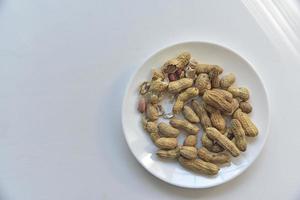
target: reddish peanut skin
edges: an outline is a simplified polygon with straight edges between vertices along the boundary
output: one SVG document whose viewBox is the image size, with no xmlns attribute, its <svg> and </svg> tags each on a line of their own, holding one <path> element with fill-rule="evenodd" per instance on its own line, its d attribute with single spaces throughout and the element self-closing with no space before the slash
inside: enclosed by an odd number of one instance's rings
<svg viewBox="0 0 300 200">
<path fill-rule="evenodd" d="M 182 69 L 178 69 L 175 73 L 177 77 L 180 77 L 182 73 Z"/>
<path fill-rule="evenodd" d="M 174 73 L 170 73 L 169 75 L 168 73 L 168 78 L 170 82 L 178 80 L 177 79 L 176 74 Z"/>
<path fill-rule="evenodd" d="M 190 53 L 186 52 L 183 52 L 175 58 L 172 59 L 167 61 L 162 67 L 163 74 L 164 73 L 173 73 L 177 71 L 179 69 L 183 69 L 188 64 L 191 57 Z"/>
<path fill-rule="evenodd" d="M 140 98 L 140 99 L 138 103 L 138 110 L 140 113 L 144 113 L 146 110 L 146 101 L 144 97 Z"/>
</svg>

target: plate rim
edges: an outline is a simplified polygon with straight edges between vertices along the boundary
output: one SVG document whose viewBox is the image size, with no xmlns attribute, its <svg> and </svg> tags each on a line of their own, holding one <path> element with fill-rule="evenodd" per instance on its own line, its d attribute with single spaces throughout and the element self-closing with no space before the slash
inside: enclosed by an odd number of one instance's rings
<svg viewBox="0 0 300 200">
<path fill-rule="evenodd" d="M 201 189 L 210 188 L 227 183 L 234 179 L 246 171 L 257 159 L 260 155 L 263 149 L 268 138 L 271 120 L 271 113 L 268 92 L 259 73 L 255 69 L 254 65 L 247 59 L 239 54 L 233 49 L 215 42 L 208 41 L 194 40 L 189 41 L 184 41 L 176 43 L 171 44 L 161 48 L 157 51 L 153 53 L 145 59 L 141 65 L 138 66 L 130 76 L 129 80 L 126 86 L 125 92 L 123 96 L 122 102 L 121 117 L 122 131 L 125 137 L 126 142 L 131 152 L 140 165 L 145 169 L 153 176 L 169 184 L 179 187 L 183 188 L 196 189 Z M 180 45 L 194 44 L 197 43 L 209 45 L 213 45 L 224 49 L 234 54 L 239 57 L 247 63 L 258 78 L 259 81 L 264 91 L 266 98 L 267 105 L 266 106 L 268 119 L 267 120 L 266 131 L 264 140 L 261 145 L 257 155 L 247 166 L 223 182 L 221 182 L 209 185 L 208 186 L 194 187 L 190 185 L 186 185 L 178 183 L 170 182 L 167 178 L 161 177 L 151 172 L 137 157 L 133 150 L 129 144 L 127 135 L 125 132 L 125 101 L 130 88 L 137 73 L 140 69 L 143 66 L 153 57 L 156 55 L 169 48 Z"/>
</svg>

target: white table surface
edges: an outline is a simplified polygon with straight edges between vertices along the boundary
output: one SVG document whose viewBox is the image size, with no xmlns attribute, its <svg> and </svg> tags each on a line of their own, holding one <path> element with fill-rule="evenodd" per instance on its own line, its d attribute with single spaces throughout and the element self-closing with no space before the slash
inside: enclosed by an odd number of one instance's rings
<svg viewBox="0 0 300 200">
<path fill-rule="evenodd" d="M 245 199 L 300 199 L 300 149 L 299 116 L 300 112 L 299 99 L 300 95 L 299 26 L 299 3 L 295 0 L 282 1 L 258 0 L 228 1 L 179 0 L 167 1 L 155 0 L 149 1 L 129 0 L 125 1 L 75 0 L 44 0 L 40 1 L 28 0 L 0 0 L 0 7 L 0 200 L 112 200 L 116 199 L 145 200 L 218 199 L 222 200 Z M 271 125 L 269 137 L 261 155 L 247 171 L 235 179 L 223 185 L 209 189 L 199 190 L 184 189 L 169 185 L 155 178 L 139 165 L 127 147 L 121 128 L 121 104 L 126 84 L 134 70 L 148 57 L 161 48 L 175 43 L 192 40 L 212 41 L 230 47 L 253 63 L 261 76 L 268 91 L 271 107 Z"/>
</svg>

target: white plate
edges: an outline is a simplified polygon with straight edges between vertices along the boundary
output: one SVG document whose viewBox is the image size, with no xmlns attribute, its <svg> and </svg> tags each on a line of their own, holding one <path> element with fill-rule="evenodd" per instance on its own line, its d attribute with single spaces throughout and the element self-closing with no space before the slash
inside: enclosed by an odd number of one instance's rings
<svg viewBox="0 0 300 200">
<path fill-rule="evenodd" d="M 132 152 L 136 158 L 151 174 L 164 181 L 177 186 L 189 188 L 206 188 L 222 184 L 236 177 L 248 168 L 258 156 L 262 149 L 267 137 L 269 122 L 269 108 L 266 91 L 260 78 L 250 63 L 233 51 L 225 47 L 215 44 L 204 42 L 185 42 L 168 47 L 161 50 L 149 58 L 133 75 L 128 85 L 123 102 L 122 117 L 123 130 L 128 144 Z M 235 73 L 237 78 L 236 85 L 249 87 L 251 94 L 250 101 L 254 109 L 250 116 L 257 126 L 259 130 L 259 135 L 255 138 L 248 138 L 248 146 L 247 151 L 243 153 L 237 158 L 232 159 L 231 164 L 220 168 L 218 175 L 214 176 L 207 176 L 194 173 L 182 168 L 177 161 L 167 161 L 158 159 L 155 154 L 156 149 L 149 136 L 143 129 L 141 125 L 141 115 L 137 112 L 138 92 L 138 88 L 141 83 L 146 80 L 150 80 L 151 76 L 151 69 L 155 67 L 160 67 L 167 60 L 177 55 L 183 51 L 187 51 L 191 53 L 192 57 L 203 63 L 218 64 L 224 68 L 223 74 L 230 72 Z"/>
</svg>

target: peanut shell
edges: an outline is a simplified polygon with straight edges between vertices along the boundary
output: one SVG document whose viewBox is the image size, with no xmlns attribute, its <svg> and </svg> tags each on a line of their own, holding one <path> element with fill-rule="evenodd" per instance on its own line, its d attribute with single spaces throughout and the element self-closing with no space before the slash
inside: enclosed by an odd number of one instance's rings
<svg viewBox="0 0 300 200">
<path fill-rule="evenodd" d="M 198 150 L 198 154 L 199 158 L 200 158 L 205 161 L 218 164 L 222 164 L 226 163 L 230 161 L 230 156 L 228 154 L 224 153 L 213 153 L 208 150 L 204 147 L 203 147 Z"/>
<path fill-rule="evenodd" d="M 247 113 L 247 114 L 252 112 L 252 107 L 250 103 L 248 102 L 240 102 L 239 107 L 242 111 L 242 112 Z"/>
<path fill-rule="evenodd" d="M 208 74 L 204 73 L 200 73 L 202 74 L 199 74 L 195 82 L 195 87 L 197 87 L 199 91 L 199 94 L 202 95 L 203 95 L 203 94 L 206 90 L 210 90 L 211 88 L 211 84 Z"/>
<path fill-rule="evenodd" d="M 219 169 L 220 168 L 216 165 L 212 163 L 206 162 L 202 160 L 199 159 L 191 160 L 185 158 L 180 156 L 178 160 L 181 165 L 186 168 L 195 172 L 208 175 L 215 175 L 218 173 Z"/>
<path fill-rule="evenodd" d="M 207 113 L 205 109 L 204 108 L 203 104 L 201 104 L 196 100 L 192 100 L 192 107 L 195 112 L 200 119 L 201 124 L 204 130 L 208 127 L 211 127 L 212 126 L 210 118 L 209 118 Z"/>
<path fill-rule="evenodd" d="M 231 122 L 231 130 L 234 135 L 235 141 L 235 143 L 238 149 L 242 151 L 246 151 L 247 147 L 247 143 L 245 133 L 240 122 L 236 119 L 232 119 Z"/>
<path fill-rule="evenodd" d="M 230 86 L 228 89 L 229 92 L 232 93 L 233 96 L 236 97 L 240 98 L 241 100 L 246 101 L 249 99 L 249 91 L 248 89 L 244 87 L 240 87 Z"/>
<path fill-rule="evenodd" d="M 178 146 L 177 148 L 169 150 L 161 150 L 161 149 L 156 152 L 157 156 L 163 159 L 175 159 L 179 157 L 180 153 L 179 149 L 180 149 Z"/>
<path fill-rule="evenodd" d="M 196 135 L 199 131 L 200 130 L 199 127 L 191 123 L 186 120 L 176 119 L 177 118 L 172 118 L 170 121 L 170 123 L 173 127 L 184 130 L 185 131 L 189 134 Z"/>
<path fill-rule="evenodd" d="M 184 143 L 183 145 L 186 146 L 196 146 L 197 142 L 197 136 L 193 135 L 189 135 L 185 138 Z"/>
<path fill-rule="evenodd" d="M 161 136 L 166 137 L 171 137 L 175 138 L 179 135 L 180 131 L 179 130 L 175 128 L 170 125 L 163 122 L 162 122 L 158 124 L 158 129 Z"/>
<path fill-rule="evenodd" d="M 242 112 L 241 109 L 237 109 L 233 115 L 233 118 L 239 120 L 244 130 L 246 135 L 252 137 L 254 137 L 258 135 L 258 130 L 254 123 L 252 122 L 250 118 L 247 114 Z"/>
<path fill-rule="evenodd" d="M 161 149 L 164 150 L 168 150 L 176 148 L 178 144 L 178 142 L 176 138 L 168 138 L 162 137 L 158 139 L 155 142 L 156 146 Z"/>
<path fill-rule="evenodd" d="M 233 99 L 228 99 L 228 97 L 224 95 L 224 93 L 217 89 L 212 89 L 214 90 L 208 90 L 204 93 L 203 98 L 204 102 L 209 105 L 210 105 L 219 110 L 222 112 L 232 112 L 233 108 L 232 103 L 231 103 Z"/>
<path fill-rule="evenodd" d="M 232 156 L 237 157 L 240 153 L 239 149 L 236 146 L 236 145 L 225 136 L 219 132 L 216 128 L 210 127 L 206 129 L 206 132 L 209 138 L 218 142 L 222 147 L 230 152 Z"/>
<path fill-rule="evenodd" d="M 184 146 L 180 147 L 180 155 L 186 158 L 187 159 L 195 159 L 197 156 L 197 149 L 195 147 L 187 146 Z"/>
<path fill-rule="evenodd" d="M 232 73 L 230 73 L 226 75 L 221 78 L 220 85 L 222 89 L 226 89 L 232 85 L 235 81 L 236 79 L 234 74 Z"/>
<path fill-rule="evenodd" d="M 192 109 L 192 108 L 186 105 L 183 108 L 183 114 L 184 116 L 189 122 L 194 123 L 199 123 L 200 121 L 199 117 L 197 115 Z"/>
<path fill-rule="evenodd" d="M 174 104 L 173 109 L 173 113 L 176 114 L 180 113 L 183 108 L 184 104 L 185 103 L 189 100 L 197 96 L 198 96 L 199 92 L 199 90 L 198 89 L 194 87 L 191 87 L 187 89 L 179 94 Z"/>
</svg>

